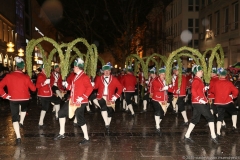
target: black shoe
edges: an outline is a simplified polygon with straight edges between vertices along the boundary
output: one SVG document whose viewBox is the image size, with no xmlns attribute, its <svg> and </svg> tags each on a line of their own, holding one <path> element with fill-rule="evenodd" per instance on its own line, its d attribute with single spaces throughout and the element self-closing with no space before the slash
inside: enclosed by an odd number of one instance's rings
<svg viewBox="0 0 240 160">
<path fill-rule="evenodd" d="M 218 140 L 222 138 L 222 135 L 217 134 L 217 138 Z"/>
<path fill-rule="evenodd" d="M 58 121 L 60 119 L 57 117 L 55 117 L 55 120 Z"/>
<path fill-rule="evenodd" d="M 222 125 L 221 127 L 222 129 L 226 129 L 226 125 Z"/>
<path fill-rule="evenodd" d="M 90 110 L 86 112 L 89 114 L 95 114 Z"/>
<path fill-rule="evenodd" d="M 130 115 L 132 116 L 133 119 L 135 116 L 135 114 Z"/>
<path fill-rule="evenodd" d="M 160 128 L 157 128 L 156 131 L 157 134 L 161 134 Z"/>
<path fill-rule="evenodd" d="M 184 136 L 184 140 L 188 142 L 194 143 L 194 142 L 190 137 L 188 138 Z"/>
<path fill-rule="evenodd" d="M 184 126 L 188 126 L 190 124 L 187 122 L 185 122 L 181 125 Z"/>
<path fill-rule="evenodd" d="M 238 133 L 238 132 L 237 128 L 233 127 L 232 126 L 232 130 L 234 133 Z"/>
<path fill-rule="evenodd" d="M 139 113 L 146 113 L 147 111 L 148 110 L 143 110 Z"/>
<path fill-rule="evenodd" d="M 207 127 L 208 126 L 209 126 L 208 122 L 207 124 L 203 125 Z"/>
<path fill-rule="evenodd" d="M 79 146 L 80 145 L 86 144 L 90 142 L 91 141 L 84 138 L 83 140 L 79 142 Z"/>
<path fill-rule="evenodd" d="M 77 123 L 73 123 L 74 128 L 75 127 L 78 127 L 78 124 Z"/>
<path fill-rule="evenodd" d="M 63 134 L 64 135 L 59 134 L 58 135 L 54 137 L 54 141 L 55 140 L 65 139 L 65 135 Z"/>
<path fill-rule="evenodd" d="M 21 144 L 21 138 L 17 138 L 16 140 L 16 144 Z"/>
<path fill-rule="evenodd" d="M 218 138 L 211 138 L 211 142 L 212 140 L 215 144 L 219 144 L 218 140 L 216 139 Z"/>
<path fill-rule="evenodd" d="M 110 132 L 110 128 L 109 125 L 106 125 L 105 128 L 106 129 L 106 133 L 109 133 Z"/>
<path fill-rule="evenodd" d="M 52 114 L 55 114 L 55 111 L 52 111 Z"/>
<path fill-rule="evenodd" d="M 23 124 L 21 123 L 19 123 L 20 128 L 24 128 Z"/>
<path fill-rule="evenodd" d="M 45 128 L 47 126 L 44 124 L 42 125 L 38 125 L 38 128 Z"/>
</svg>

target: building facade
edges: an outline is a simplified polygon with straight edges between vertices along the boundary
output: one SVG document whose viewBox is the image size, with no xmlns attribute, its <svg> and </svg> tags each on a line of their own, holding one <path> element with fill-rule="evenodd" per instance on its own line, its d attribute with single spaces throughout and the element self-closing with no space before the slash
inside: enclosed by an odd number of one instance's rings
<svg viewBox="0 0 240 160">
<path fill-rule="evenodd" d="M 239 24 L 240 19 L 240 15 L 239 8 L 240 0 L 214 0 L 210 1 L 202 0 L 200 4 L 199 18 L 201 23 L 200 28 L 199 45 L 199 49 L 202 53 L 208 48 L 212 48 L 218 44 L 219 44 L 223 47 L 225 59 L 224 66 L 226 69 L 230 65 L 240 61 L 240 22 Z"/>
</svg>

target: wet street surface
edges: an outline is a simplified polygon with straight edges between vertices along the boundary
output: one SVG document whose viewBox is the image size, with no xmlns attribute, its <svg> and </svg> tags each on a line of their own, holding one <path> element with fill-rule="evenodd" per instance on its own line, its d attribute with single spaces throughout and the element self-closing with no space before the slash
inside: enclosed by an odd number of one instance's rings
<svg viewBox="0 0 240 160">
<path fill-rule="evenodd" d="M 25 118 L 24 127 L 20 129 L 22 141 L 21 145 L 15 145 L 16 136 L 12 124 L 9 103 L 1 100 L 0 105 L 0 159 L 6 159 L 49 160 L 75 160 L 79 159 L 88 160 L 126 160 L 159 159 L 163 160 L 199 159 L 240 159 L 240 139 L 237 132 L 232 132 L 232 121 L 230 115 L 225 114 L 226 129 L 221 130 L 222 135 L 218 145 L 214 144 L 211 140 L 209 127 L 205 126 L 207 122 L 203 117 L 194 129 L 191 136 L 195 143 L 185 142 L 183 138 L 187 130 L 187 126 L 182 126 L 183 120 L 181 114 L 175 115 L 169 107 L 168 111 L 160 124 L 161 130 L 160 135 L 155 132 L 155 124 L 153 108 L 150 105 L 147 112 L 141 114 L 142 106 L 133 106 L 137 116 L 133 117 L 128 113 L 122 112 L 118 103 L 110 127 L 110 134 L 105 133 L 105 126 L 100 111 L 91 105 L 92 114 L 85 113 L 90 141 L 90 143 L 83 145 L 77 145 L 83 138 L 83 134 L 80 127 L 74 127 L 72 119 L 66 119 L 66 138 L 56 141 L 52 140 L 59 132 L 59 122 L 55 120 L 55 116 L 52 112 L 52 107 L 51 105 L 44 119 L 45 128 L 38 128 L 38 124 L 40 113 L 40 105 L 35 104 L 36 100 L 32 100 Z M 192 110 L 190 106 L 186 106 L 189 120 L 191 118 Z"/>
</svg>

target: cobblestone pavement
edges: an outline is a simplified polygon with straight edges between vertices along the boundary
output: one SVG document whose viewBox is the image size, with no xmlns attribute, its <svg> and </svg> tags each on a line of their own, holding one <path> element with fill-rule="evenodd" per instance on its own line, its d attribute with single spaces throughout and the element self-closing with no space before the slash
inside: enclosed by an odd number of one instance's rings
<svg viewBox="0 0 240 160">
<path fill-rule="evenodd" d="M 66 138 L 55 142 L 53 138 L 59 131 L 59 123 L 55 118 L 51 106 L 43 122 L 48 126 L 42 129 L 38 129 L 38 122 L 40 114 L 40 106 L 35 103 L 36 100 L 32 100 L 26 117 L 24 123 L 24 128 L 21 128 L 22 145 L 15 145 L 15 141 L 16 137 L 12 125 L 9 105 L 8 101 L 0 101 L 0 159 L 51 160 L 75 160 L 79 159 L 88 160 L 118 160 L 159 159 L 163 160 L 180 159 L 240 159 L 240 139 L 237 132 L 232 132 L 232 127 L 231 116 L 226 114 L 225 119 L 227 125 L 227 129 L 222 129 L 222 133 L 223 137 L 219 140 L 219 146 L 210 141 L 210 133 L 206 120 L 202 117 L 199 124 L 196 125 L 191 135 L 195 143 L 190 143 L 184 142 L 183 138 L 187 128 L 181 125 L 184 121 L 180 113 L 178 116 L 169 109 L 161 124 L 161 135 L 156 134 L 155 129 L 154 113 L 151 106 L 148 107 L 148 112 L 140 114 L 142 107 L 135 105 L 136 116 L 133 119 L 129 113 L 122 113 L 118 103 L 110 127 L 110 134 L 106 134 L 104 123 L 99 110 L 91 106 L 91 108 L 94 114 L 85 114 L 90 139 L 90 143 L 79 147 L 78 142 L 83 139 L 83 134 L 81 128 L 73 126 L 73 120 L 69 119 L 66 122 Z M 189 120 L 191 117 L 191 107 L 186 105 Z"/>
</svg>

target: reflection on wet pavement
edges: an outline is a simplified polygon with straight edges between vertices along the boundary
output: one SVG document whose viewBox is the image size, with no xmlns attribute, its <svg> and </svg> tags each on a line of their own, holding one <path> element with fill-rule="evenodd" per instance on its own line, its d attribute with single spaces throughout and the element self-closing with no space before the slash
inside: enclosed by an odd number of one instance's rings
<svg viewBox="0 0 240 160">
<path fill-rule="evenodd" d="M 73 120 L 68 119 L 66 122 L 66 138 L 55 142 L 53 138 L 59 131 L 59 123 L 55 120 L 54 116 L 51 112 L 51 106 L 44 120 L 47 127 L 42 129 L 38 129 L 38 121 L 41 108 L 32 102 L 28 110 L 28 114 L 25 119 L 24 124 L 24 129 L 21 129 L 22 145 L 15 146 L 15 135 L 11 121 L 10 110 L 8 101 L 1 102 L 0 122 L 0 159 L 4 159 L 51 160 L 79 159 L 88 160 L 100 159 L 107 160 L 144 159 L 167 159 L 165 160 L 177 159 L 240 159 L 240 141 L 237 133 L 231 131 L 232 126 L 231 117 L 226 115 L 225 120 L 227 125 L 227 129 L 222 129 L 222 135 L 219 146 L 210 141 L 210 135 L 208 126 L 205 126 L 206 120 L 201 118 L 200 123 L 196 125 L 191 135 L 195 143 L 186 143 L 183 139 L 184 135 L 188 128 L 180 125 L 183 123 L 182 117 L 172 113 L 171 108 L 161 122 L 161 135 L 155 134 L 155 126 L 153 110 L 150 105 L 147 113 L 140 114 L 142 106 L 134 107 L 137 113 L 134 119 L 127 113 L 121 112 L 118 104 L 112 121 L 109 134 L 105 133 L 105 127 L 100 112 L 92 107 L 90 108 L 96 113 L 92 114 L 85 114 L 87 121 L 89 135 L 91 142 L 86 145 L 79 146 L 78 143 L 83 138 L 83 134 L 81 128 L 73 126 Z M 191 107 L 187 106 L 188 117 L 191 118 Z"/>
</svg>

